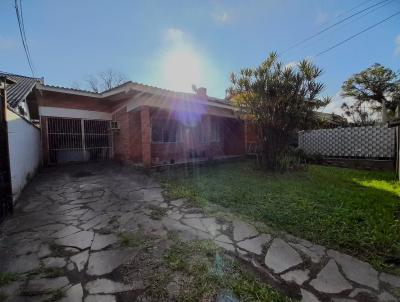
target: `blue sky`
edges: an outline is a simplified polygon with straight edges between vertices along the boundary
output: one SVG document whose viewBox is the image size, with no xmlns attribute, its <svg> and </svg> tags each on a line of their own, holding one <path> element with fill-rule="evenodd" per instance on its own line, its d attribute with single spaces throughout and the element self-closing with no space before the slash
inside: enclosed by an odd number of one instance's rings
<svg viewBox="0 0 400 302">
<path fill-rule="evenodd" d="M 288 0 L 252 1 L 134 1 L 70 0 L 66 1 L 42 0 L 22 0 L 25 26 L 31 54 L 37 76 L 44 76 L 46 84 L 70 86 L 77 82 L 84 88 L 84 81 L 87 76 L 110 68 L 122 72 L 131 80 L 164 88 L 190 91 L 192 84 L 207 87 L 209 96 L 223 97 L 229 84 L 229 74 L 242 68 L 256 66 L 272 51 L 280 51 L 357 11 L 379 2 L 379 0 L 371 0 L 348 14 L 344 13 L 364 0 Z M 331 95 L 335 100 L 324 111 L 337 111 L 342 101 L 338 95 L 342 82 L 355 73 L 377 62 L 396 70 L 400 70 L 400 15 L 341 46 L 319 57 L 313 57 L 319 52 L 400 10 L 400 0 L 390 0 L 386 5 L 367 15 L 362 14 L 281 56 L 282 61 L 291 64 L 303 58 L 310 58 L 325 71 L 321 79 L 327 85 L 323 95 Z M 30 74 L 20 39 L 13 0 L 2 0 L 0 4 L 0 70 L 26 75 Z"/>
</svg>

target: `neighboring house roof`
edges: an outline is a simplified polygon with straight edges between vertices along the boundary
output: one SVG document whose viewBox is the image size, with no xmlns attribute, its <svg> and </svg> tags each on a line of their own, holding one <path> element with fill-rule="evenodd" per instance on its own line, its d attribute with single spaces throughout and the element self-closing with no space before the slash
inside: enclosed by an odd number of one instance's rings
<svg viewBox="0 0 400 302">
<path fill-rule="evenodd" d="M 25 100 L 29 93 L 30 93 L 37 83 L 43 83 L 43 79 L 36 78 L 23 76 L 4 72 L 0 71 L 0 75 L 15 82 L 15 84 L 9 85 L 6 90 L 7 94 L 8 105 L 13 108 L 17 108 L 19 103 Z"/>
<path fill-rule="evenodd" d="M 339 115 L 333 113 L 329 113 L 317 111 L 315 112 L 317 116 L 326 121 L 333 124 L 342 124 L 346 122 L 346 119 L 343 117 Z"/>
</svg>

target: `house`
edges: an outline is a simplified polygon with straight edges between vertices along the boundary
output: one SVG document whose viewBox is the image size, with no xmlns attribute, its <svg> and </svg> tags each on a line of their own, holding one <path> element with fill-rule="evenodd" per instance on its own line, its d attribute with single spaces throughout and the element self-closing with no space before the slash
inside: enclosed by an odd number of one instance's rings
<svg viewBox="0 0 400 302">
<path fill-rule="evenodd" d="M 39 82 L 35 87 L 35 95 L 29 103 L 32 107 L 37 108 L 37 113 L 32 113 L 32 117 L 40 119 L 42 138 L 43 159 L 45 164 L 55 164 L 73 161 L 99 160 L 113 158 L 122 162 L 140 165 L 147 168 L 163 165 L 222 158 L 245 155 L 245 146 L 244 123 L 238 116 L 236 109 L 224 100 L 207 96 L 206 88 L 199 88 L 196 93 L 188 93 L 176 92 L 132 82 L 127 82 L 119 86 L 100 93 L 47 85 Z"/>
<path fill-rule="evenodd" d="M 3 72 L 0 72 L 0 77 L 3 90 L 1 99 L 2 114 L 5 118 L 5 124 L 2 120 L 1 128 L 1 142 L 0 147 L 2 156 L 0 162 L 1 169 L 0 174 L 0 187 L 7 183 L 11 184 L 11 190 L 12 194 L 11 199 L 15 201 L 18 197 L 24 186 L 35 173 L 41 164 L 41 136 L 40 129 L 31 116 L 37 114 L 37 108 L 32 100 L 35 99 L 35 88 L 37 84 L 43 83 L 43 79 L 32 78 Z"/>
</svg>

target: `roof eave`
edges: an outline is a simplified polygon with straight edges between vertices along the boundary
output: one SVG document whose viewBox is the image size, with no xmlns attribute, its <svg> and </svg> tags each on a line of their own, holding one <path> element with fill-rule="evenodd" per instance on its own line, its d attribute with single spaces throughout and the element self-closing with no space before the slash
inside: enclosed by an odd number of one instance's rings
<svg viewBox="0 0 400 302">
<path fill-rule="evenodd" d="M 156 87 L 136 83 L 129 81 L 115 88 L 109 90 L 102 93 L 97 93 L 93 92 L 70 89 L 61 87 L 57 87 L 40 84 L 36 85 L 37 90 L 63 93 L 84 96 L 91 97 L 99 99 L 103 99 L 115 95 L 119 93 L 127 93 L 132 90 L 137 91 L 153 94 L 154 95 L 170 97 L 176 97 L 181 99 L 185 99 L 185 96 L 193 98 L 196 96 L 195 94 L 175 92 Z M 221 101 L 221 102 L 214 99 L 207 98 L 204 102 L 209 104 L 211 106 L 220 107 L 228 109 L 235 110 L 236 107 Z"/>
</svg>

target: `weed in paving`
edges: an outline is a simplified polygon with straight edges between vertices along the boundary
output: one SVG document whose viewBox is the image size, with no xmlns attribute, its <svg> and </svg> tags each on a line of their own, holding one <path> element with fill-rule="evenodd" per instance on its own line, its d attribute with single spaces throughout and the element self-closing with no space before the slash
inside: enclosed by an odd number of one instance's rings
<svg viewBox="0 0 400 302">
<path fill-rule="evenodd" d="M 155 206 L 149 206 L 150 211 L 151 209 L 150 217 L 155 220 L 160 220 L 165 216 L 168 209 Z"/>
<path fill-rule="evenodd" d="M 0 272 L 0 287 L 4 286 L 15 281 L 19 280 L 19 275 L 15 273 Z"/>
<path fill-rule="evenodd" d="M 125 247 L 138 248 L 144 248 L 148 247 L 151 243 L 152 239 L 151 238 L 147 236 L 147 237 L 142 234 L 138 232 L 124 232 L 119 234 L 119 236 L 120 244 Z"/>
</svg>

